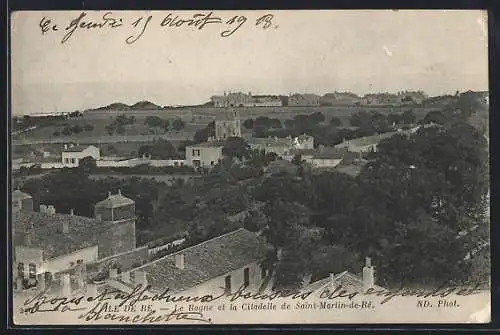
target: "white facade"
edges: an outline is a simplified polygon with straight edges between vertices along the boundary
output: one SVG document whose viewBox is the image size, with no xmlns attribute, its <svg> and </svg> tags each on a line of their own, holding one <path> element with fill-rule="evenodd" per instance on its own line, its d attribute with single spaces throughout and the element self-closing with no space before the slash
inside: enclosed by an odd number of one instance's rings
<svg viewBox="0 0 500 335">
<path fill-rule="evenodd" d="M 47 272 L 56 273 L 72 268 L 80 262 L 89 263 L 97 261 L 98 257 L 98 246 L 94 245 L 65 255 L 46 260 L 43 259 L 43 253 L 41 249 L 22 246 L 16 246 L 15 249 L 16 269 L 20 268 L 20 263 L 23 264 L 25 278 L 29 275 L 29 268 L 30 264 L 36 266 L 36 274 L 39 274 Z"/>
<path fill-rule="evenodd" d="M 65 149 L 62 153 L 62 162 L 65 167 L 79 167 L 79 161 L 84 158 L 89 156 L 96 160 L 100 160 L 100 152 L 99 148 L 91 145 L 84 149 L 79 151 L 75 150 L 71 150 L 72 148 L 68 149 L 65 144 Z"/>
<path fill-rule="evenodd" d="M 309 162 L 316 168 L 333 168 L 339 165 L 342 161 L 342 159 L 334 158 L 312 158 Z"/>
<path fill-rule="evenodd" d="M 195 167 L 208 167 L 215 166 L 223 157 L 222 149 L 222 145 L 213 144 L 207 143 L 203 143 L 199 145 L 186 146 L 186 161 L 187 165 Z"/>
</svg>

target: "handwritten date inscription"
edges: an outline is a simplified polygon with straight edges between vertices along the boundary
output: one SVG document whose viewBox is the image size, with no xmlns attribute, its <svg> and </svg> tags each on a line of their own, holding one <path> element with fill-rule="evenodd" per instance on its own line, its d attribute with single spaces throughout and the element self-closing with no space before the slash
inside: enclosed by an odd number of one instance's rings
<svg viewBox="0 0 500 335">
<path fill-rule="evenodd" d="M 42 35 L 56 34 L 62 32 L 61 44 L 66 43 L 80 32 L 87 31 L 99 31 L 125 29 L 129 32 L 129 36 L 125 40 L 125 44 L 132 44 L 138 41 L 151 29 L 194 29 L 200 31 L 205 29 L 210 26 L 219 26 L 223 28 L 219 33 L 220 37 L 225 38 L 232 36 L 244 26 L 253 21 L 253 28 L 262 30 L 277 29 L 278 27 L 273 14 L 257 15 L 256 19 L 241 15 L 236 15 L 225 17 L 214 14 L 214 12 L 200 13 L 195 13 L 190 16 L 180 15 L 173 13 L 169 13 L 165 16 L 159 17 L 152 15 L 139 16 L 126 19 L 118 14 L 112 12 L 108 12 L 96 17 L 90 17 L 86 12 L 82 12 L 68 22 L 59 23 L 48 17 L 42 17 L 38 24 Z"/>
</svg>

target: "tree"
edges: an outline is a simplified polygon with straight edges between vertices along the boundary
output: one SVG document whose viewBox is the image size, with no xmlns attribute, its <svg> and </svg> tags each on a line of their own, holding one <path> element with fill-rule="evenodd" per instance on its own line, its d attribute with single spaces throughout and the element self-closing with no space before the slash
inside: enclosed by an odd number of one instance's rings
<svg viewBox="0 0 500 335">
<path fill-rule="evenodd" d="M 117 126 L 123 126 L 129 124 L 129 118 L 124 114 L 119 114 L 121 115 L 117 116 L 114 122 Z"/>
<path fill-rule="evenodd" d="M 166 133 L 169 129 L 170 125 L 170 121 L 168 120 L 164 120 L 162 126 L 162 127 Z"/>
<path fill-rule="evenodd" d="M 207 141 L 209 137 L 211 137 L 215 136 L 215 123 L 216 122 L 212 121 L 204 128 L 200 129 L 194 134 L 193 138 L 195 143 L 202 143 Z"/>
<path fill-rule="evenodd" d="M 119 125 L 116 129 L 116 132 L 120 135 L 124 135 L 126 132 L 126 130 L 124 126 L 123 125 Z"/>
<path fill-rule="evenodd" d="M 164 120 L 157 116 L 147 116 L 144 122 L 144 124 L 150 127 L 154 128 L 158 128 L 162 127 Z"/>
<path fill-rule="evenodd" d="M 156 139 L 152 145 L 144 145 L 139 148 L 138 152 L 138 156 L 141 157 L 145 154 L 149 154 L 154 159 L 172 159 L 178 157 L 176 148 L 172 143 L 166 140 L 162 139 Z"/>
<path fill-rule="evenodd" d="M 109 124 L 105 126 L 105 129 L 108 134 L 109 135 L 113 135 L 113 134 L 115 130 L 115 125 L 113 124 Z"/>
<path fill-rule="evenodd" d="M 247 129 L 253 129 L 254 125 L 254 120 L 252 119 L 247 119 L 243 122 L 243 126 Z"/>
<path fill-rule="evenodd" d="M 65 126 L 62 131 L 61 133 L 66 136 L 68 136 L 72 134 L 72 130 L 71 127 L 67 126 Z"/>
<path fill-rule="evenodd" d="M 334 126 L 335 127 L 340 127 L 342 126 L 342 122 L 341 122 L 340 118 L 336 117 L 332 117 L 330 120 L 330 125 Z"/>
<path fill-rule="evenodd" d="M 414 124 L 416 121 L 416 116 L 413 110 L 407 110 L 405 111 L 404 111 L 401 117 L 402 121 L 406 124 Z"/>
<path fill-rule="evenodd" d="M 178 118 L 176 118 L 172 123 L 173 128 L 177 131 L 179 131 L 183 129 L 185 125 L 185 122 Z"/>
<path fill-rule="evenodd" d="M 390 125 L 397 124 L 401 123 L 402 119 L 402 116 L 400 114 L 394 113 L 392 113 L 388 115 L 387 120 Z"/>
<path fill-rule="evenodd" d="M 284 121 L 285 127 L 289 129 L 293 129 L 295 125 L 295 121 L 292 119 L 288 119 Z"/>
<path fill-rule="evenodd" d="M 118 152 L 118 151 L 114 145 L 110 144 L 109 143 L 106 147 L 106 149 L 107 153 L 112 154 L 117 154 Z"/>
<path fill-rule="evenodd" d="M 434 123 L 438 124 L 443 125 L 448 122 L 448 120 L 444 113 L 440 111 L 429 111 L 424 118 L 423 122 L 427 124 L 430 123 Z"/>
<path fill-rule="evenodd" d="M 85 131 L 92 131 L 94 128 L 95 127 L 91 124 L 85 124 L 83 128 Z"/>
<path fill-rule="evenodd" d="M 86 173 L 90 173 L 95 170 L 96 166 L 96 162 L 94 158 L 90 156 L 89 156 L 82 158 L 79 162 L 79 168 L 83 170 Z"/>
<path fill-rule="evenodd" d="M 75 125 L 71 127 L 71 131 L 76 134 L 78 134 L 83 131 L 83 128 L 82 127 L 78 125 Z"/>
<path fill-rule="evenodd" d="M 248 145 L 243 138 L 239 137 L 230 137 L 225 140 L 223 148 L 223 154 L 231 158 L 235 158 L 242 159 L 242 158 L 247 156 L 248 154 L 249 147 Z"/>
</svg>

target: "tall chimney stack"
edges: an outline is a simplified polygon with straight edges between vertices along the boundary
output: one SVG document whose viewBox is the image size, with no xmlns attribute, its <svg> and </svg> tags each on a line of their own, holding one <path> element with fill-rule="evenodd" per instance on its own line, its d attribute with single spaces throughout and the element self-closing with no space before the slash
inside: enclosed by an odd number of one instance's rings
<svg viewBox="0 0 500 335">
<path fill-rule="evenodd" d="M 371 259 L 370 257 L 366 257 L 366 262 L 364 267 L 363 268 L 363 287 L 365 292 L 370 288 L 372 288 L 375 284 L 375 276 L 374 272 L 375 272 L 374 268 L 371 263 Z"/>
<path fill-rule="evenodd" d="M 184 258 L 184 254 L 182 253 L 177 253 L 179 254 L 175 254 L 175 266 L 180 269 L 184 269 L 185 262 Z"/>
<path fill-rule="evenodd" d="M 64 234 L 68 234 L 70 231 L 69 223 L 68 221 L 64 221 L 62 224 L 62 230 Z"/>
<path fill-rule="evenodd" d="M 71 283 L 70 274 L 68 273 L 62 273 L 61 276 L 61 293 L 63 297 L 69 297 L 71 294 Z"/>
</svg>

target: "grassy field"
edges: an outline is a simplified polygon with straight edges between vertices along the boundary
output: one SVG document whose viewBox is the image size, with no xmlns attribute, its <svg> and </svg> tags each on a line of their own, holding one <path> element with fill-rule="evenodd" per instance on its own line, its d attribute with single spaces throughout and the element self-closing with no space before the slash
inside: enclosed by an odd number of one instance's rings
<svg viewBox="0 0 500 335">
<path fill-rule="evenodd" d="M 225 110 L 219 108 L 205 107 L 197 107 L 193 108 L 181 108 L 165 110 L 125 111 L 95 111 L 87 112 L 83 118 L 60 121 L 56 124 L 36 129 L 26 134 L 16 135 L 13 139 L 13 145 L 52 143 L 66 143 L 70 141 L 78 141 L 88 143 L 149 142 L 158 137 L 176 141 L 191 139 L 195 132 L 205 126 Z M 298 114 L 311 114 L 317 112 L 323 113 L 327 123 L 333 117 L 340 118 L 344 126 L 348 126 L 350 116 L 354 113 L 362 110 L 369 111 L 376 111 L 386 114 L 393 112 L 402 112 L 408 108 L 397 107 L 391 108 L 383 107 L 268 107 L 253 107 L 249 108 L 238 108 L 242 120 L 250 118 L 254 119 L 260 116 L 265 116 L 282 120 L 291 119 Z M 143 123 L 147 116 L 157 116 L 171 120 L 181 117 L 186 123 L 185 128 L 180 131 L 170 130 L 166 132 L 149 128 Z M 136 120 L 134 124 L 125 126 L 125 135 L 114 134 L 110 136 L 105 129 L 106 125 L 111 124 L 116 117 L 122 113 L 128 117 L 135 116 Z M 73 134 L 67 137 L 63 136 L 54 137 L 54 132 L 61 132 L 65 125 L 73 126 L 77 124 L 83 126 L 88 123 L 95 128 L 91 131 L 83 131 L 78 134 Z M 425 108 L 413 108 L 418 118 L 422 117 L 431 109 Z"/>
</svg>

